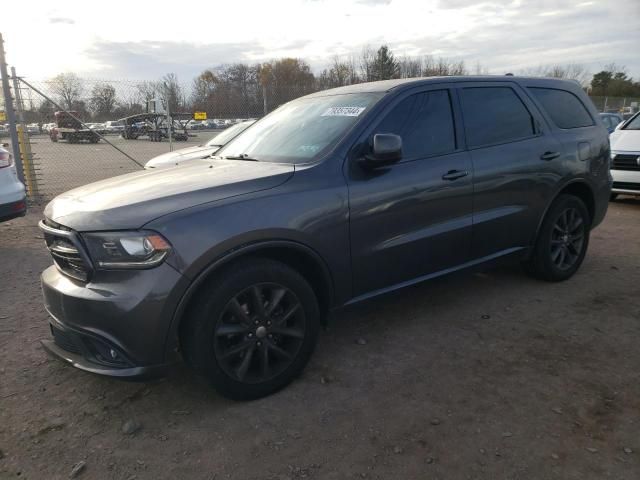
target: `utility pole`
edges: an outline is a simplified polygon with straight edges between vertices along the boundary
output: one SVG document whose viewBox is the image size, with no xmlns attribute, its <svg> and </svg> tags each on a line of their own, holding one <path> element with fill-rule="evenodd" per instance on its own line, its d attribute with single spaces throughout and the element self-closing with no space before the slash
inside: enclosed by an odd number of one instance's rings
<svg viewBox="0 0 640 480">
<path fill-rule="evenodd" d="M 24 174 L 17 130 L 15 112 L 13 106 L 13 100 L 11 95 L 10 86 L 5 55 L 3 38 L 0 32 L 0 74 L 2 78 L 2 86 L 4 97 L 5 109 L 6 115 L 9 125 L 9 130 L 11 138 L 12 148 L 14 160 L 15 161 L 18 177 L 24 184 Z"/>
<path fill-rule="evenodd" d="M 173 151 L 172 138 L 172 120 L 170 112 L 170 92 L 169 87 L 167 82 L 164 82 L 166 99 L 166 105 L 167 125 L 168 129 L 169 149 L 170 152 Z"/>
<path fill-rule="evenodd" d="M 11 67 L 11 74 L 13 82 L 15 109 L 20 126 L 16 129 L 18 134 L 19 145 L 21 154 L 24 177 L 23 183 L 25 184 L 29 197 L 35 199 L 38 195 L 38 190 L 37 186 L 36 175 L 28 132 L 25 127 L 26 123 L 23 110 L 24 106 L 19 84 L 19 80 L 16 74 L 15 67 Z"/>
</svg>

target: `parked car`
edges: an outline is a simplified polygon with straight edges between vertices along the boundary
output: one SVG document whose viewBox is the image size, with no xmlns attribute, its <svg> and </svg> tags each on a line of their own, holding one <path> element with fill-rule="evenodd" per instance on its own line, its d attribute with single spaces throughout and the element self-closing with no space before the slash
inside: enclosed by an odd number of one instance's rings
<svg viewBox="0 0 640 480">
<path fill-rule="evenodd" d="M 616 128 L 623 120 L 621 116 L 617 114 L 605 113 L 599 113 L 600 117 L 602 121 L 607 129 L 609 133 L 612 133 Z"/>
<path fill-rule="evenodd" d="M 45 123 L 47 124 L 43 124 L 42 127 L 43 132 L 49 134 L 51 130 L 51 129 L 56 127 L 56 124 L 54 123 Z"/>
<path fill-rule="evenodd" d="M 258 398 L 282 388 L 300 374 L 312 354 L 321 324 L 330 310 L 428 279 L 507 257 L 523 263 L 530 274 L 548 281 L 568 280 L 578 270 L 586 254 L 590 232 L 605 217 L 610 191 L 608 134 L 591 102 L 577 83 L 553 79 L 487 76 L 394 80 L 355 85 L 315 93 L 284 104 L 220 149 L 212 159 L 190 161 L 175 168 L 139 172 L 91 184 L 60 195 L 47 206 L 40 224 L 55 264 L 42 273 L 42 286 L 54 338 L 43 343 L 51 353 L 84 370 L 123 378 L 163 374 L 179 353 L 224 395 L 238 399 Z"/>
<path fill-rule="evenodd" d="M 20 216 L 24 216 L 27 210 L 25 188 L 18 178 L 12 155 L 6 148 L 7 144 L 0 145 L 0 222 L 12 219 Z"/>
<path fill-rule="evenodd" d="M 613 179 L 613 183 L 611 199 L 615 200 L 619 194 L 632 195 L 640 195 L 640 112 L 635 114 L 632 118 L 621 124 L 618 127 L 610 136 L 611 148 L 611 172 Z"/>
<path fill-rule="evenodd" d="M 121 134 L 125 129 L 124 123 L 122 121 L 118 120 L 116 121 L 108 121 L 104 122 L 104 131 L 109 134 Z"/>
<path fill-rule="evenodd" d="M 175 166 L 187 161 L 206 158 L 212 155 L 224 145 L 240 134 L 256 121 L 248 121 L 230 127 L 209 140 L 206 144 L 185 148 L 162 154 L 149 160 L 145 165 L 146 170 L 161 167 Z"/>
</svg>

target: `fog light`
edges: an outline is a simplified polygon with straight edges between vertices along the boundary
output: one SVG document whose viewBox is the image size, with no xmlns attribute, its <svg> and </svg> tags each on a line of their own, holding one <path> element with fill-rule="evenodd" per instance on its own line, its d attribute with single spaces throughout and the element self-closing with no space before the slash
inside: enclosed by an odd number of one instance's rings
<svg viewBox="0 0 640 480">
<path fill-rule="evenodd" d="M 109 352 L 112 359 L 116 360 L 118 358 L 118 354 L 114 349 L 110 349 Z"/>
</svg>

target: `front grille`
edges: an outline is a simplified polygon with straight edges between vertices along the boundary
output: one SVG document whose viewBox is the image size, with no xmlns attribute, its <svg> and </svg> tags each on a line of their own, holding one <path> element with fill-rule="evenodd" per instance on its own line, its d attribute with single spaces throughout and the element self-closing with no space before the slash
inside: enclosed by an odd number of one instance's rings
<svg viewBox="0 0 640 480">
<path fill-rule="evenodd" d="M 629 190 L 634 191 L 639 191 L 640 193 L 640 183 L 624 182 L 620 182 L 614 181 L 613 184 L 612 188 L 615 189 Z"/>
<path fill-rule="evenodd" d="M 640 155 L 636 154 L 616 154 L 613 159 L 611 169 L 622 170 L 627 170 L 640 171 L 640 162 L 639 164 Z"/>
<path fill-rule="evenodd" d="M 77 354 L 81 354 L 81 350 L 78 346 L 74 340 L 72 335 L 64 331 L 54 327 L 50 325 L 51 331 L 55 344 L 64 350 Z"/>
<path fill-rule="evenodd" d="M 87 282 L 90 269 L 84 257 L 80 251 L 81 247 L 75 233 L 69 229 L 53 222 L 46 220 L 40 224 L 43 231 L 46 244 L 50 252 L 57 267 L 65 274 L 75 279 Z"/>
</svg>

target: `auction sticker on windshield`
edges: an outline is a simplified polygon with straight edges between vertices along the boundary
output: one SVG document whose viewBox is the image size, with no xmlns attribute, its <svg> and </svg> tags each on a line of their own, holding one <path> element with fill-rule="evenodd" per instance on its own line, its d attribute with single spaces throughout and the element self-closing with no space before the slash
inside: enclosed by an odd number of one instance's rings
<svg viewBox="0 0 640 480">
<path fill-rule="evenodd" d="M 326 110 L 321 116 L 341 116 L 356 117 L 360 115 L 364 111 L 366 107 L 348 107 L 331 107 Z"/>
</svg>

